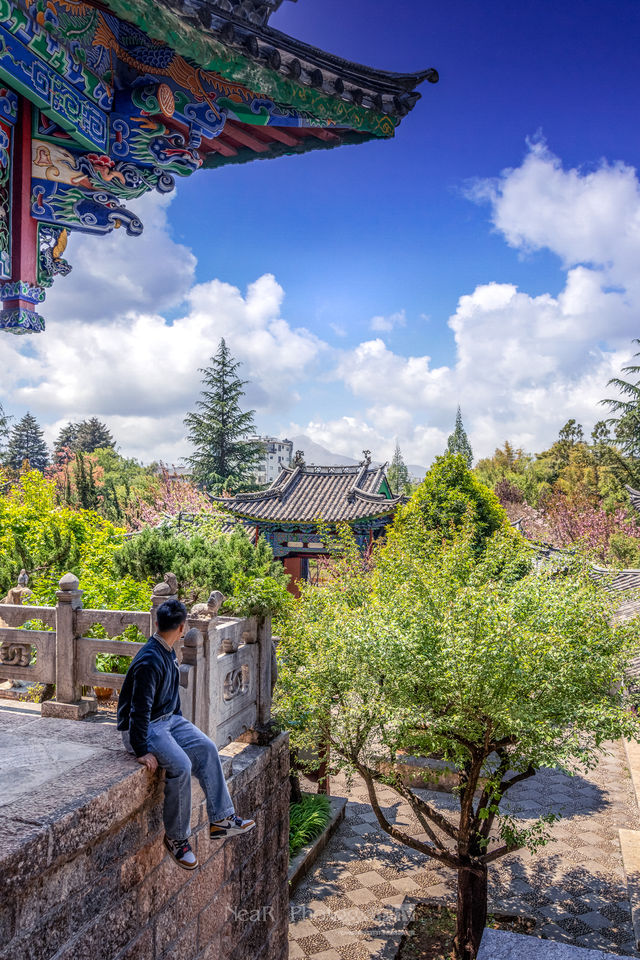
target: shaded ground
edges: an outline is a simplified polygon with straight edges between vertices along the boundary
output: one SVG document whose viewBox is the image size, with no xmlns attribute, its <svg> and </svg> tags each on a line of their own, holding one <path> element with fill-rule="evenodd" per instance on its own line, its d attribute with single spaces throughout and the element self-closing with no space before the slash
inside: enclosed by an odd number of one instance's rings
<svg viewBox="0 0 640 960">
<path fill-rule="evenodd" d="M 555 771 L 544 771 L 513 789 L 512 811 L 525 819 L 553 810 L 564 816 L 551 830 L 555 841 L 535 854 L 521 851 L 490 867 L 490 909 L 535 918 L 537 935 L 637 958 L 618 837 L 619 828 L 639 829 L 640 821 L 622 744 L 612 744 L 607 755 L 588 776 L 571 778 Z M 393 958 L 418 900 L 452 903 L 456 899 L 452 873 L 388 838 L 379 828 L 358 777 L 349 789 L 343 778 L 333 778 L 332 793 L 349 797 L 345 820 L 326 848 L 311 874 L 303 882 L 292 899 L 290 959 L 312 957 L 316 960 L 360 960 Z M 380 791 L 387 815 L 417 837 L 423 835 L 409 808 L 391 789 Z M 454 798 L 431 792 L 425 795 L 441 809 L 454 809 Z"/>
</svg>

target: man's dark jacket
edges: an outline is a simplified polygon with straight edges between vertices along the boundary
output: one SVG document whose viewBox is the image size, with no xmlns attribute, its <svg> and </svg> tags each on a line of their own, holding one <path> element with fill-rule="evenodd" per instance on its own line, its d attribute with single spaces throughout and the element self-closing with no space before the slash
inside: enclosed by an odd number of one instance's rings
<svg viewBox="0 0 640 960">
<path fill-rule="evenodd" d="M 150 752 L 147 745 L 148 727 L 150 722 L 166 714 L 182 715 L 180 707 L 179 688 L 180 673 L 178 660 L 173 649 L 167 650 L 158 639 L 152 636 L 134 658 L 128 669 L 119 698 L 117 717 L 117 730 L 129 730 L 131 746 L 136 756 L 140 757 Z"/>
</svg>

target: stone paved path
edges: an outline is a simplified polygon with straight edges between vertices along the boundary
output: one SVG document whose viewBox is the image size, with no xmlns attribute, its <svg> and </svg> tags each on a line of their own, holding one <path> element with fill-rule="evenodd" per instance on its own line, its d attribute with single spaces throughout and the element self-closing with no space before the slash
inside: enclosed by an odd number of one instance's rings
<svg viewBox="0 0 640 960">
<path fill-rule="evenodd" d="M 555 841 L 534 854 L 517 853 L 490 867 L 490 907 L 536 918 L 538 935 L 637 958 L 618 838 L 618 828 L 640 829 L 640 818 L 622 744 L 614 744 L 595 770 L 585 777 L 571 778 L 555 771 L 544 771 L 512 790 L 512 810 L 525 820 L 549 811 L 562 812 L 564 818 L 551 828 Z M 297 891 L 291 902 L 290 960 L 307 957 L 317 960 L 392 960 L 415 903 L 422 899 L 450 902 L 456 898 L 452 873 L 388 838 L 379 828 L 367 800 L 364 785 L 357 777 L 349 790 L 342 777 L 332 779 L 332 793 L 349 797 L 345 820 Z M 389 788 L 381 792 L 387 816 L 418 837 L 423 835 L 408 806 Z M 453 809 L 453 799 L 446 794 L 424 793 L 440 809 Z"/>
</svg>

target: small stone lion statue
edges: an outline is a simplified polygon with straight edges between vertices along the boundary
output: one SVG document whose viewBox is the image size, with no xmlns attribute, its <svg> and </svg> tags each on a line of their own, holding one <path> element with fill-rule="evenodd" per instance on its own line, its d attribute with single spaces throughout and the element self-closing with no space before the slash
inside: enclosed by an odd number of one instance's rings
<svg viewBox="0 0 640 960">
<path fill-rule="evenodd" d="M 201 619 L 212 619 L 216 617 L 220 608 L 226 599 L 222 593 L 218 590 L 214 590 L 210 594 L 206 603 L 197 603 L 191 610 L 190 617 Z"/>
</svg>

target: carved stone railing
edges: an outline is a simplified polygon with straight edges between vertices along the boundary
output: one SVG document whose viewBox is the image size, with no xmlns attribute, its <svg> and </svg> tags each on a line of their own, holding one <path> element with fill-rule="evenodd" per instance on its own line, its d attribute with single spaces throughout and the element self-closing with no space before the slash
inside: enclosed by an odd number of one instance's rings
<svg viewBox="0 0 640 960">
<path fill-rule="evenodd" d="M 82 608 L 82 594 L 76 576 L 67 573 L 60 581 L 55 608 L 17 604 L 0 604 L 0 638 L 0 677 L 55 685 L 55 698 L 42 703 L 42 715 L 78 719 L 98 709 L 95 694 L 83 695 L 83 688 L 110 687 L 119 690 L 124 680 L 124 674 L 105 672 L 97 669 L 96 656 L 104 654 L 135 657 L 143 643 L 113 639 L 121 635 L 126 627 L 134 626 L 148 638 L 156 628 L 155 612 L 161 603 L 175 596 L 176 581 L 170 574 L 154 588 L 150 611 L 114 611 Z M 181 705 L 183 714 L 222 746 L 244 734 L 261 736 L 269 729 L 273 685 L 275 681 L 275 661 L 270 618 L 262 620 L 216 616 L 221 594 L 211 594 L 218 600 L 209 607 L 200 603 L 189 617 L 181 654 Z M 108 634 L 104 639 L 85 636 L 96 623 Z M 24 629 L 29 621 L 41 621 L 49 630 Z"/>
</svg>

